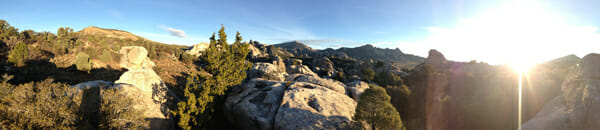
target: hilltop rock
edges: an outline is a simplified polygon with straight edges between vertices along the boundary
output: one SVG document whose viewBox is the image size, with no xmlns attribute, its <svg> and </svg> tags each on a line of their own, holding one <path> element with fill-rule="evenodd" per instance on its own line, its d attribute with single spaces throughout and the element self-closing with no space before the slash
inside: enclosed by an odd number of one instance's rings
<svg viewBox="0 0 600 130">
<path fill-rule="evenodd" d="M 200 52 L 204 52 L 208 47 L 209 49 L 209 43 L 200 43 L 195 45 L 194 45 L 187 50 L 185 52 L 191 55 L 196 56 L 201 56 L 202 53 Z"/>
<path fill-rule="evenodd" d="M 597 68 L 600 66 L 600 54 L 589 54 L 584 57 L 568 75 L 561 86 L 562 90 L 561 95 L 555 98 L 545 105 L 539 113 L 535 117 L 528 121 L 523 125 L 523 129 L 527 130 L 542 129 L 554 130 L 565 129 L 596 129 L 600 127 L 600 106 L 600 69 Z"/>
<path fill-rule="evenodd" d="M 441 68 L 445 67 L 447 61 L 446 59 L 441 53 L 434 49 L 433 49 L 429 51 L 429 54 L 427 58 L 424 63 L 425 64 L 429 65 L 435 68 Z"/>
<path fill-rule="evenodd" d="M 119 54 L 121 54 L 120 64 L 121 66 L 130 70 L 133 69 L 141 69 L 145 68 L 152 69 L 155 65 L 155 63 L 150 60 L 147 56 L 148 54 L 147 50 L 143 47 L 139 46 L 125 46 L 127 47 L 123 47 L 119 50 Z"/>
</svg>

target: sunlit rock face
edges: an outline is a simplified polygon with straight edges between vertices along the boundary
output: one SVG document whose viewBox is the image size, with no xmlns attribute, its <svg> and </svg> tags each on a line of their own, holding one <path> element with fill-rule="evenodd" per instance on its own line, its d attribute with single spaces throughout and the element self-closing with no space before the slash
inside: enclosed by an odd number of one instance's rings
<svg viewBox="0 0 600 130">
<path fill-rule="evenodd" d="M 145 119 L 150 120 L 150 129 L 170 129 L 174 128 L 174 124 L 168 115 L 168 111 L 166 104 L 168 88 L 156 73 L 151 69 L 154 67 L 154 63 L 147 57 L 148 52 L 145 48 L 136 46 L 121 47 L 123 48 L 119 51 L 122 55 L 120 62 L 121 66 L 129 70 L 122 74 L 118 80 L 113 83 L 108 81 L 101 81 L 101 80 L 86 82 L 74 85 L 72 86 L 81 89 L 85 92 L 89 91 L 93 93 L 92 96 L 99 96 L 100 88 L 119 89 L 119 92 L 138 100 L 137 104 L 133 107 L 137 109 L 142 109 L 145 111 L 144 115 Z M 85 101 L 93 103 L 98 101 Z M 99 100 L 99 98 L 93 98 L 93 100 Z M 97 104 L 95 107 L 99 107 Z"/>
<path fill-rule="evenodd" d="M 262 130 L 279 129 L 349 129 L 352 125 L 352 117 L 354 114 L 357 103 L 350 96 L 346 95 L 346 89 L 344 84 L 338 81 L 319 77 L 314 75 L 298 73 L 294 73 L 286 77 L 285 81 L 268 80 L 260 78 L 251 79 L 239 87 L 233 88 L 226 98 L 224 109 L 228 120 L 238 128 L 243 129 L 258 129 Z"/>
<path fill-rule="evenodd" d="M 544 129 L 549 130 L 576 129 L 596 129 L 600 128 L 600 113 L 597 111 L 600 110 L 600 54 L 589 54 L 584 57 L 568 75 L 562 85 L 562 90 L 561 95 L 555 98 L 545 105 L 544 107 L 535 117 L 528 121 L 523 125 L 523 129 L 530 130 Z"/>
<path fill-rule="evenodd" d="M 204 51 L 208 48 L 209 48 L 209 43 L 200 43 L 195 45 L 194 45 L 187 50 L 185 52 L 191 55 L 196 56 L 201 56 Z"/>
</svg>

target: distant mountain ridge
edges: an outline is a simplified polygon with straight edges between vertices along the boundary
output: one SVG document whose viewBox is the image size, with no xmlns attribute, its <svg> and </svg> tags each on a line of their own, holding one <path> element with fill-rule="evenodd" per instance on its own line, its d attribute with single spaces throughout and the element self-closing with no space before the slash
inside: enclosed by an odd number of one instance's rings
<svg viewBox="0 0 600 130">
<path fill-rule="evenodd" d="M 312 48 L 298 41 L 292 41 L 272 45 L 281 48 L 293 54 L 297 57 L 308 57 L 312 58 L 323 57 L 351 58 L 352 59 L 365 61 L 369 62 L 371 60 L 385 62 L 389 62 L 407 65 L 411 66 L 415 66 L 425 61 L 424 57 L 403 53 L 399 48 L 393 49 L 385 49 L 374 47 L 373 45 L 369 44 L 353 48 L 348 48 L 344 47 L 337 49 L 328 48 L 323 50 L 312 49 Z"/>
</svg>

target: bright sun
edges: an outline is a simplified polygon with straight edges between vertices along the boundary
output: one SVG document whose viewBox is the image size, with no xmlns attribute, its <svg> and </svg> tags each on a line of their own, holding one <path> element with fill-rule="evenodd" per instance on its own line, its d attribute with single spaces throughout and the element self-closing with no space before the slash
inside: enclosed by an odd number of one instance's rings
<svg viewBox="0 0 600 130">
<path fill-rule="evenodd" d="M 535 63 L 531 62 L 524 61 L 520 60 L 522 61 L 516 60 L 518 61 L 515 61 L 508 63 L 511 67 L 512 68 L 518 73 L 521 74 L 527 74 L 529 70 Z"/>
</svg>

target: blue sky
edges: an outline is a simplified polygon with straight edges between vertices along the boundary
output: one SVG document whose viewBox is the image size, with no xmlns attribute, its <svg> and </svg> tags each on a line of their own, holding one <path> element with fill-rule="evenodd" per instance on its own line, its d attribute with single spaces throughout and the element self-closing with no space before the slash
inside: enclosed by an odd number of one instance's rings
<svg viewBox="0 0 600 130">
<path fill-rule="evenodd" d="M 55 31 L 60 27 L 71 27 L 78 30 L 91 26 L 124 30 L 149 39 L 165 43 L 189 45 L 208 41 L 208 37 L 219 29 L 222 23 L 226 28 L 229 36 L 233 36 L 239 30 L 245 40 L 256 40 L 269 44 L 273 44 L 295 40 L 302 41 L 314 48 L 326 48 L 351 47 L 368 44 L 386 48 L 399 48 L 405 52 L 425 56 L 428 49 L 438 49 L 452 60 L 467 61 L 472 59 L 494 63 L 510 62 L 513 55 L 505 56 L 500 53 L 512 52 L 513 46 L 527 45 L 525 49 L 516 49 L 515 55 L 529 54 L 533 51 L 542 54 L 529 56 L 525 60 L 538 62 L 568 54 L 576 54 L 580 56 L 592 52 L 599 52 L 600 47 L 591 44 L 600 38 L 596 36 L 600 18 L 597 14 L 600 8 L 600 2 L 592 0 L 557 0 L 524 2 L 519 1 L 483 0 L 350 0 L 346 1 L 338 0 L 303 0 L 299 1 L 287 0 L 268 1 L 264 0 L 251 1 L 247 0 L 231 1 L 227 0 L 191 1 L 145 1 L 137 0 L 103 1 L 79 0 L 75 1 L 25 0 L 9 0 L 1 2 L 0 18 L 21 29 L 31 29 L 37 31 Z M 526 38 L 506 32 L 506 28 L 515 32 L 545 33 Z M 579 35 L 560 39 L 545 38 L 559 35 L 578 34 Z M 564 46 L 574 44 L 579 46 L 565 49 Z M 533 25 L 540 28 L 523 29 Z M 547 41 L 553 41 L 550 46 L 557 46 L 549 48 Z M 581 39 L 578 41 L 569 41 L 564 39 Z M 510 40 L 490 40 L 492 39 L 512 39 Z M 512 9 L 522 6 L 521 10 Z M 535 20 L 537 23 L 526 22 Z M 519 43 L 526 40 L 529 43 Z M 599 49 L 589 49 L 594 47 Z"/>
</svg>

